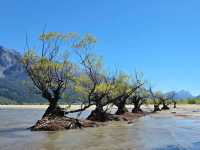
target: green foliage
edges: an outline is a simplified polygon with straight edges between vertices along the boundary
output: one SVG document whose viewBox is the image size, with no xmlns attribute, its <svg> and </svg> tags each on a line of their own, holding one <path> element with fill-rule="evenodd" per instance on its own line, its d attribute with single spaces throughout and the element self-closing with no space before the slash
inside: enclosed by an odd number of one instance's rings
<svg viewBox="0 0 200 150">
<path fill-rule="evenodd" d="M 188 99 L 188 104 L 196 104 L 196 102 L 197 104 L 196 99 L 190 99 L 189 101 Z"/>
<path fill-rule="evenodd" d="M 62 44 L 60 43 L 64 43 L 66 44 L 76 36 L 76 34 L 71 33 L 67 34 L 63 34 L 58 32 L 49 32 L 47 33 L 43 33 L 40 37 L 41 42 L 42 40 L 42 44 L 41 49 L 37 50 L 37 51 L 32 49 L 28 48 L 23 58 L 23 63 L 28 74 L 30 78 L 35 86 L 40 91 L 41 95 L 51 103 L 52 103 L 56 104 L 61 98 L 68 87 L 71 86 L 71 82 L 75 79 L 73 79 L 75 69 L 73 64 L 66 56 L 66 50 L 63 50 Z"/>
<path fill-rule="evenodd" d="M 116 76 L 116 77 L 112 90 L 113 97 L 114 96 L 120 95 L 124 93 L 128 93 L 131 89 L 130 84 L 130 76 L 125 73 L 121 72 Z"/>
<path fill-rule="evenodd" d="M 75 43 L 74 48 L 78 49 L 82 49 L 83 50 L 84 49 L 85 50 L 90 46 L 94 44 L 96 44 L 97 41 L 95 37 L 90 34 L 87 34 L 82 38 L 79 36 L 76 37 L 76 39 L 81 39 L 79 40 L 78 40 L 76 44 Z"/>
<path fill-rule="evenodd" d="M 81 74 L 81 75 L 75 78 L 74 90 L 77 94 L 77 97 L 79 101 L 87 100 L 89 92 L 92 87 L 91 86 L 92 82 L 89 77 L 85 74 Z"/>
</svg>

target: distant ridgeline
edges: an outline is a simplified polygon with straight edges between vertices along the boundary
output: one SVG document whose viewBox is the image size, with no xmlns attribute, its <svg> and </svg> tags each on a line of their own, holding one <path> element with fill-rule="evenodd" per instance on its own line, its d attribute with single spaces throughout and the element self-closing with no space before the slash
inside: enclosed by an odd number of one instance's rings
<svg viewBox="0 0 200 150">
<path fill-rule="evenodd" d="M 3 47 L 4 46 L 0 46 L 0 104 L 16 104 L 37 103 L 47 103 L 47 101 L 40 96 L 36 90 L 32 83 L 28 78 L 24 70 L 23 66 L 21 62 L 22 57 L 20 53 L 12 49 L 8 49 Z M 195 98 L 188 92 L 183 90 L 178 92 L 177 91 L 175 98 L 180 100 L 184 99 L 188 99 Z M 69 96 L 70 94 L 70 98 L 67 98 L 67 100 L 72 101 L 76 103 L 79 103 L 76 99 L 76 94 L 73 94 L 69 88 L 68 93 Z M 63 103 L 66 101 L 62 100 L 59 102 Z"/>
</svg>

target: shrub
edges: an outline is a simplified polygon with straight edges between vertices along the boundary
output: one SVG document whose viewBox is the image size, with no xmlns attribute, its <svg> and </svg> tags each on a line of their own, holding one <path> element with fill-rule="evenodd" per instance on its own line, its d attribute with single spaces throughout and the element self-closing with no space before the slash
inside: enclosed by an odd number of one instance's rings
<svg viewBox="0 0 200 150">
<path fill-rule="evenodd" d="M 188 104 L 196 104 L 196 100 L 194 99 L 190 99 L 189 101 L 188 99 Z"/>
</svg>

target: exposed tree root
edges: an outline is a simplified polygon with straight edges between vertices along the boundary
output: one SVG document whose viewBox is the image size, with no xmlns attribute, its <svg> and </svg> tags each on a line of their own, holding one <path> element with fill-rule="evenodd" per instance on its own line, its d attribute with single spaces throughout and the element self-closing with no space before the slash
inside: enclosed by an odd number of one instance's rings
<svg viewBox="0 0 200 150">
<path fill-rule="evenodd" d="M 67 116 L 62 117 L 56 116 L 58 117 L 47 116 L 45 117 L 44 117 L 40 120 L 33 126 L 30 129 L 33 131 L 55 131 L 62 130 L 73 129 L 77 129 L 89 127 L 96 127 L 101 125 L 93 121 L 87 120 L 79 120 L 74 118 L 66 117 Z"/>
<path fill-rule="evenodd" d="M 42 118 L 41 120 L 38 120 L 36 124 L 30 128 L 33 131 L 55 131 L 59 130 L 74 129 L 85 127 L 94 127 L 99 126 L 98 124 L 92 121 L 86 120 L 80 120 L 73 118 L 65 116 L 64 115 L 64 109 L 63 111 L 60 107 L 56 107 L 52 109 L 50 106 L 49 106 Z"/>
</svg>

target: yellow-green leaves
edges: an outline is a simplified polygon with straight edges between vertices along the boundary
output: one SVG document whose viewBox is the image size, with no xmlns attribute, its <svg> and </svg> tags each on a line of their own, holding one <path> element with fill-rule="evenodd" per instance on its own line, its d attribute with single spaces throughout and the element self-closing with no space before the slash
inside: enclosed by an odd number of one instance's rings
<svg viewBox="0 0 200 150">
<path fill-rule="evenodd" d="M 80 38 L 80 40 L 78 40 L 76 44 L 75 43 L 74 48 L 83 49 L 83 48 L 87 48 L 87 47 L 92 45 L 96 43 L 97 41 L 95 37 L 90 34 L 86 34 L 83 38 Z"/>
<path fill-rule="evenodd" d="M 80 74 L 82 75 L 75 77 L 75 81 L 74 88 L 75 94 L 76 92 L 79 96 L 80 100 L 82 99 L 84 100 L 88 98 L 88 95 L 90 91 L 89 91 L 92 87 L 92 82 L 88 76 L 84 74 Z"/>
<path fill-rule="evenodd" d="M 27 51 L 24 55 L 23 59 L 22 60 L 24 64 L 26 64 L 30 62 L 34 62 L 36 60 L 36 56 L 37 57 L 34 49 L 31 49 L 27 50 Z"/>
<path fill-rule="evenodd" d="M 78 34 L 74 32 L 66 33 L 66 34 L 58 32 L 48 32 L 43 34 L 42 34 L 39 39 L 43 41 L 57 40 L 61 40 L 65 41 L 75 39 L 79 37 L 79 36 Z"/>
<path fill-rule="evenodd" d="M 102 83 L 98 84 L 95 90 L 95 92 L 103 93 L 107 91 L 107 90 L 111 88 L 112 85 L 105 83 Z"/>
<path fill-rule="evenodd" d="M 121 94 L 129 92 L 131 90 L 130 85 L 130 79 L 129 75 L 126 74 L 122 72 L 120 72 L 116 77 L 115 82 L 113 86 L 115 88 L 112 88 L 112 92 L 113 96 L 121 95 Z"/>
</svg>

